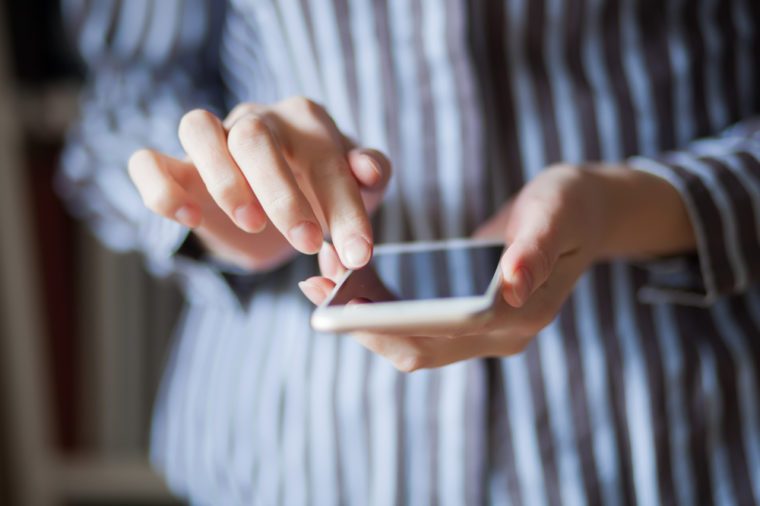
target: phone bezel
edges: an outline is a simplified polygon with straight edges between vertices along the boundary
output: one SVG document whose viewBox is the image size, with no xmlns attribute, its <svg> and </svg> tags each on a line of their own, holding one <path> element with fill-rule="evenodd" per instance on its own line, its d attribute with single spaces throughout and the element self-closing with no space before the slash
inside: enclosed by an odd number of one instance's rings
<svg viewBox="0 0 760 506">
<path fill-rule="evenodd" d="M 486 291 L 482 295 L 476 296 L 381 302 L 366 304 L 331 306 L 329 305 L 345 282 L 354 271 L 350 270 L 343 274 L 326 300 L 316 308 L 311 317 L 311 325 L 316 330 L 324 332 L 347 332 L 357 330 L 391 330 L 395 328 L 430 327 L 445 327 L 481 319 L 487 316 L 500 294 L 501 279 L 500 272 L 497 266 Z M 496 246 L 505 247 L 504 241 L 491 239 L 453 239 L 449 240 L 416 242 L 412 243 L 388 243 L 376 246 L 373 254 L 378 255 L 404 253 L 445 249 L 485 247 Z"/>
</svg>

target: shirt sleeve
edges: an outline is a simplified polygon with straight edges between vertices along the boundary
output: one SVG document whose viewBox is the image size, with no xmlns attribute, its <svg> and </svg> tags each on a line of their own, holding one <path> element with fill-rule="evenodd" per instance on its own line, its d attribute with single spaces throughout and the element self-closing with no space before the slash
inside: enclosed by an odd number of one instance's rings
<svg viewBox="0 0 760 506">
<path fill-rule="evenodd" d="M 187 256 L 175 254 L 187 237 L 188 230 L 177 223 L 149 212 L 127 175 L 127 162 L 132 152 L 142 147 L 150 147 L 174 156 L 184 155 L 175 130 L 183 113 L 199 106 L 220 113 L 222 108 L 222 88 L 218 65 L 219 43 L 226 2 L 214 0 L 104 0 L 96 2 L 69 0 L 62 3 L 64 22 L 88 71 L 88 81 L 81 98 L 80 116 L 69 132 L 57 181 L 59 192 L 77 216 L 87 221 L 101 241 L 116 251 L 143 251 L 151 271 L 158 275 L 178 274 L 187 281 L 186 285 L 200 284 L 204 287 L 190 292 L 213 293 L 217 301 L 229 296 L 222 280 L 206 265 Z"/>
<path fill-rule="evenodd" d="M 627 162 L 631 167 L 659 176 L 670 182 L 679 192 L 686 206 L 697 239 L 697 254 L 649 262 L 645 266 L 650 272 L 650 283 L 640 294 L 645 300 L 708 306 L 721 296 L 741 293 L 760 280 L 760 118 L 752 118 L 741 122 L 727 129 L 716 137 L 695 141 L 684 149 L 666 153 L 656 157 L 634 157 Z"/>
</svg>

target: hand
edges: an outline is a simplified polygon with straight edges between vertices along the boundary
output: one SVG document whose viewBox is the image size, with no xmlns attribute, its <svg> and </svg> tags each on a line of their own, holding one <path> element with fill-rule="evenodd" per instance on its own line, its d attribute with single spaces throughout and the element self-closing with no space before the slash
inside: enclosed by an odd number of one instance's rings
<svg viewBox="0 0 760 506">
<path fill-rule="evenodd" d="M 654 176 L 620 167 L 595 168 L 563 165 L 547 169 L 524 187 L 519 194 L 476 232 L 479 237 L 505 238 L 509 246 L 501 259 L 502 295 L 488 320 L 455 328 L 420 328 L 378 333 L 360 332 L 352 335 L 364 346 L 389 359 L 401 371 L 436 367 L 471 358 L 490 356 L 507 356 L 520 352 L 540 330 L 551 322 L 583 272 L 597 259 L 623 254 L 628 255 L 656 254 L 687 249 L 693 245 L 693 238 L 684 207 L 676 191 L 666 182 Z M 318 257 L 323 276 L 310 278 L 299 285 L 306 296 L 315 304 L 321 303 L 329 294 L 343 270 L 332 247 L 325 246 Z M 653 223 L 659 213 L 662 229 Z M 628 236 L 632 233 L 640 234 L 633 240 Z"/>
<path fill-rule="evenodd" d="M 326 233 L 337 243 L 341 265 L 354 268 L 362 267 L 371 257 L 373 238 L 368 216 L 379 204 L 391 173 L 388 159 L 378 151 L 357 148 L 342 134 L 322 107 L 304 98 L 296 97 L 268 106 L 248 103 L 239 105 L 222 121 L 207 111 L 195 110 L 186 114 L 179 124 L 179 138 L 190 160 L 182 161 L 151 150 L 138 150 L 129 160 L 129 172 L 148 209 L 190 227 L 212 253 L 221 259 L 251 270 L 271 269 L 299 251 L 310 255 L 318 251 Z"/>
<path fill-rule="evenodd" d="M 502 294 L 488 320 L 455 328 L 414 328 L 384 332 L 360 332 L 353 335 L 361 344 L 392 361 L 395 366 L 403 371 L 440 366 L 470 358 L 489 356 L 505 356 L 520 352 L 538 331 L 552 320 L 580 275 L 595 258 L 598 243 L 596 200 L 589 197 L 584 178 L 577 168 L 563 167 L 545 171 L 522 190 L 519 195 L 476 232 L 479 237 L 506 238 L 509 245 L 499 265 L 503 281 Z M 300 284 L 302 291 L 315 304 L 320 304 L 330 292 L 343 270 L 333 249 L 327 244 L 318 255 L 323 276 L 310 278 Z"/>
</svg>

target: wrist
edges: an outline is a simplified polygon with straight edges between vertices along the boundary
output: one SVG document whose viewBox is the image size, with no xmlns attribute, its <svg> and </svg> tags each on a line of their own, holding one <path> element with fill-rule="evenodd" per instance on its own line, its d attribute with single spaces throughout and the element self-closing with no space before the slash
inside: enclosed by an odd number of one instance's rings
<svg viewBox="0 0 760 506">
<path fill-rule="evenodd" d="M 617 257 L 642 258 L 687 252 L 695 249 L 695 239 L 687 211 L 679 193 L 669 182 L 654 175 L 621 165 L 607 165 L 588 169 L 598 204 L 597 211 L 600 215 L 600 239 L 597 250 L 599 260 Z"/>
</svg>

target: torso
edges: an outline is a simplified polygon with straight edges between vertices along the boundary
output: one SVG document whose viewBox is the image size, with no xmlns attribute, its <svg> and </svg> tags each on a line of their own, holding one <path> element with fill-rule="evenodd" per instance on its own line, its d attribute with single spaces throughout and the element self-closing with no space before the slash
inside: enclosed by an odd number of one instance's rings
<svg viewBox="0 0 760 506">
<path fill-rule="evenodd" d="M 239 312 L 197 304 L 189 307 L 159 405 L 153 449 L 173 485 L 199 502 L 279 504 L 544 504 L 655 504 L 715 502 L 746 504 L 760 493 L 760 415 L 756 367 L 760 362 L 760 290 L 721 301 L 709 310 L 639 303 L 636 290 L 646 283 L 644 272 L 624 262 L 600 265 L 587 272 L 557 318 L 520 357 L 474 361 L 404 376 L 348 338 L 314 334 L 308 327 L 309 308 L 293 288 L 314 266 L 299 260 L 276 281 L 262 285 Z M 346 133 L 391 155 L 396 176 L 375 224 L 380 242 L 466 236 L 542 168 L 556 161 L 618 160 L 673 149 L 696 137 L 713 134 L 760 107 L 749 1 L 539 0 L 506 1 L 424 0 L 237 0 L 227 12 L 222 53 L 228 103 L 277 100 L 298 93 L 323 103 Z"/>
</svg>

